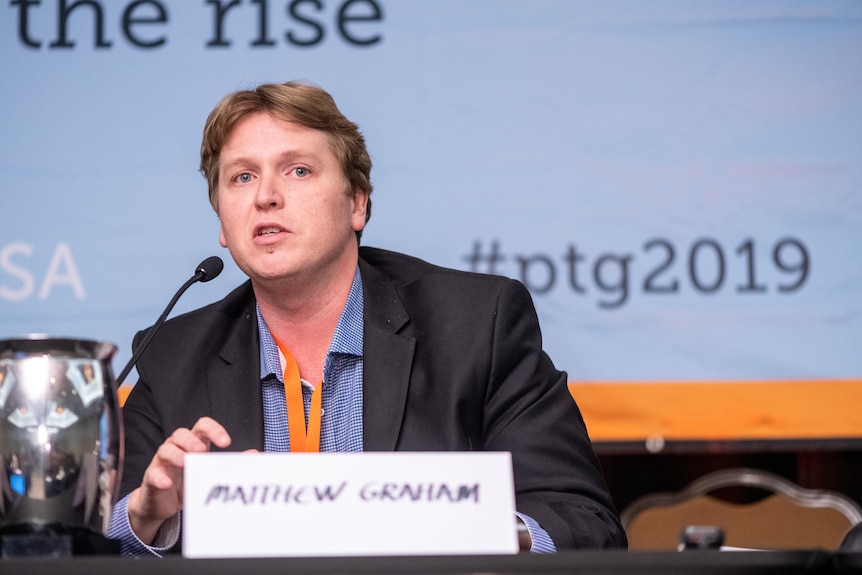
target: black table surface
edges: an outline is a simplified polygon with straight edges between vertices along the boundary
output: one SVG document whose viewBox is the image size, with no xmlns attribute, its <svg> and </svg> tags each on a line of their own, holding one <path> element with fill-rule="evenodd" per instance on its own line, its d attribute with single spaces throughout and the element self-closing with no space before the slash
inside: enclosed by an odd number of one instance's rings
<svg viewBox="0 0 862 575">
<path fill-rule="evenodd" d="M 397 557 L 262 558 L 246 559 L 190 559 L 179 557 L 140 559 L 101 556 L 62 558 L 0 558 L 0 574 L 127 575 L 260 575 L 297 573 L 318 574 L 343 573 L 372 574 L 402 573 L 419 574 L 557 573 L 610 575 L 623 574 L 656 575 L 691 573 L 700 574 L 736 573 L 741 574 L 862 573 L 862 554 L 834 553 L 816 550 L 786 551 L 702 551 L 668 552 L 583 551 L 562 552 L 550 555 Z"/>
</svg>

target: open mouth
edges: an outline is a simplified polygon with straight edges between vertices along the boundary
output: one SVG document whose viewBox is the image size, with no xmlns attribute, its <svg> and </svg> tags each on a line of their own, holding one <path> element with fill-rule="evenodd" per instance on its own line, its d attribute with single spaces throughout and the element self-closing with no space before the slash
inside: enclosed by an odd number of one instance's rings
<svg viewBox="0 0 862 575">
<path fill-rule="evenodd" d="M 280 233 L 286 231 L 282 228 L 277 226 L 273 226 L 262 226 L 256 230 L 256 235 L 259 237 L 264 237 L 269 236 Z"/>
</svg>

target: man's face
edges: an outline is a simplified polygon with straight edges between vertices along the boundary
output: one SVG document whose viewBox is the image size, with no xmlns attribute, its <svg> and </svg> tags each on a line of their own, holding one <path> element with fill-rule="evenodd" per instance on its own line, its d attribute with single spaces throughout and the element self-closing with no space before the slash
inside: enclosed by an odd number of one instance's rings
<svg viewBox="0 0 862 575">
<path fill-rule="evenodd" d="M 357 243 L 355 232 L 364 228 L 367 194 L 358 190 L 352 197 L 346 193 L 348 185 L 336 157 L 330 148 L 328 136 L 323 132 L 285 121 L 263 112 L 245 117 L 230 133 L 220 153 L 219 180 L 220 244 L 229 249 L 238 266 L 255 282 L 278 280 L 326 279 L 347 265 L 355 266 Z"/>
</svg>

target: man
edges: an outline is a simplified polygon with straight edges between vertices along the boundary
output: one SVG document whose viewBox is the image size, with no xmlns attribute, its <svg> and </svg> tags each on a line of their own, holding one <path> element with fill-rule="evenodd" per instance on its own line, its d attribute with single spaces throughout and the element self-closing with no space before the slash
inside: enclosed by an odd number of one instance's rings
<svg viewBox="0 0 862 575">
<path fill-rule="evenodd" d="M 404 255 L 358 246 L 370 214 L 371 162 L 358 127 L 343 116 L 328 93 L 309 84 L 269 84 L 228 95 L 210 114 L 203 133 L 200 168 L 208 180 L 210 199 L 220 219 L 220 242 L 250 279 L 222 301 L 167 322 L 138 363 L 139 380 L 125 404 L 126 448 L 121 502 L 116 506 L 109 535 L 122 539 L 125 553 L 161 553 L 177 547 L 184 453 L 217 449 L 281 451 L 511 451 L 519 519 L 527 528 L 526 547 L 537 551 L 576 547 L 625 546 L 625 538 L 577 407 L 566 389 L 566 375 L 556 370 L 542 350 L 538 320 L 527 290 L 515 280 L 444 269 Z"/>
</svg>

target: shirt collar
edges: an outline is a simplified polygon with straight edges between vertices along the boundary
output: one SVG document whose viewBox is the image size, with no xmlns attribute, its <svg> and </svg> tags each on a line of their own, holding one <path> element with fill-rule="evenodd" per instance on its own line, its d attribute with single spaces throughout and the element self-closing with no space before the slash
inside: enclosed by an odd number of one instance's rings
<svg viewBox="0 0 862 575">
<path fill-rule="evenodd" d="M 363 353 L 363 303 L 361 275 L 357 266 L 346 304 L 341 314 L 327 354 L 326 367 L 330 365 L 330 358 L 335 354 L 343 354 L 362 357 Z M 259 308 L 256 303 L 256 310 L 260 343 L 260 378 L 264 379 L 273 374 L 281 381 L 283 377 L 279 357 L 279 350 L 262 316 Z"/>
</svg>

